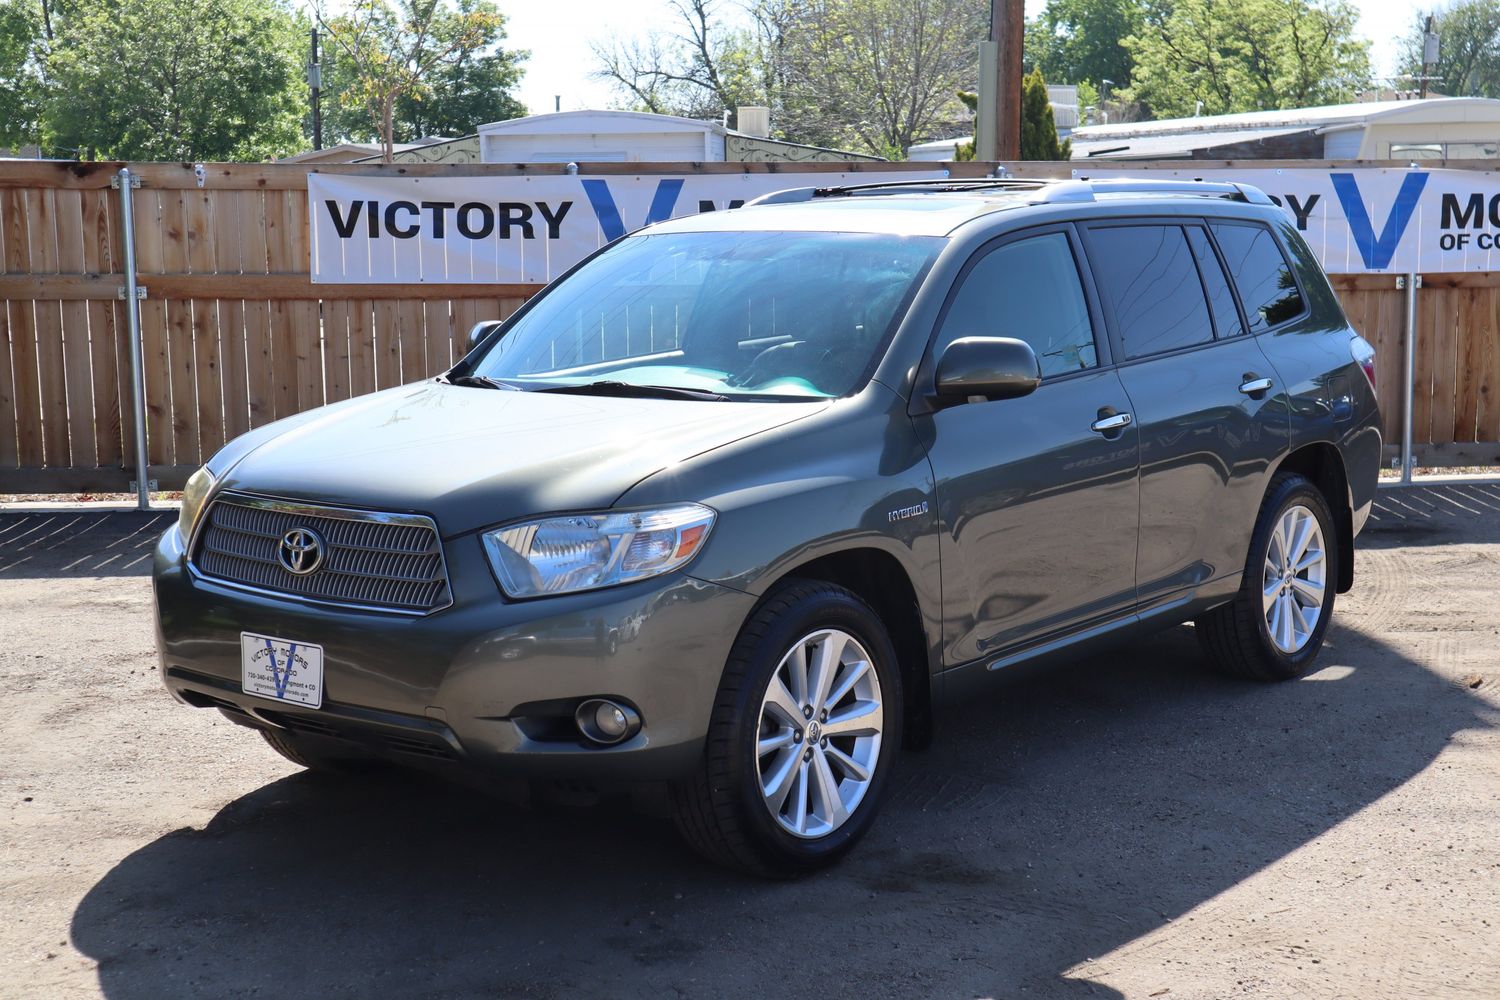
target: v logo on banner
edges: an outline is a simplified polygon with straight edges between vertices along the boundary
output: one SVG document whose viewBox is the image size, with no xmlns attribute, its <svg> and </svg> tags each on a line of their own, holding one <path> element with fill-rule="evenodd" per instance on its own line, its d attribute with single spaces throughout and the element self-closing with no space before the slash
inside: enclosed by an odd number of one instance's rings
<svg viewBox="0 0 1500 1000">
<path fill-rule="evenodd" d="M 626 235 L 627 230 L 606 181 L 602 179 L 582 179 L 582 185 L 599 222 L 601 230 L 607 241 L 613 241 Z M 670 218 L 684 183 L 682 178 L 670 178 L 659 181 L 650 208 L 642 225 L 650 225 Z"/>
<path fill-rule="evenodd" d="M 1405 175 L 1379 237 L 1375 235 L 1372 222 L 1363 202 L 1354 174 L 1348 173 L 1332 173 L 1330 177 L 1337 196 L 1342 206 L 1350 231 L 1367 270 L 1382 270 L 1390 265 L 1429 176 L 1426 171 L 1415 171 Z"/>
</svg>

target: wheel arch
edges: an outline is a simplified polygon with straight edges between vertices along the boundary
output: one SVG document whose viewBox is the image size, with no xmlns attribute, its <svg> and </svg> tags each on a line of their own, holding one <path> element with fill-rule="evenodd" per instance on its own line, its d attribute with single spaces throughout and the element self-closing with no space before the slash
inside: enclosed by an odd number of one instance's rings
<svg viewBox="0 0 1500 1000">
<path fill-rule="evenodd" d="M 1354 541 L 1352 499 L 1344 460 L 1337 447 L 1327 442 L 1314 442 L 1302 446 L 1289 453 L 1273 472 L 1295 472 L 1309 479 L 1323 495 L 1335 517 L 1339 547 L 1337 593 L 1344 593 L 1352 589 L 1354 574 Z"/>
<path fill-rule="evenodd" d="M 788 580 L 818 580 L 844 587 L 868 603 L 886 627 L 896 651 L 902 680 L 904 745 L 908 749 L 921 749 L 930 744 L 933 732 L 931 649 L 922 610 L 911 577 L 896 555 L 875 547 L 856 547 L 825 554 L 788 568 L 762 591 L 768 595 Z"/>
</svg>

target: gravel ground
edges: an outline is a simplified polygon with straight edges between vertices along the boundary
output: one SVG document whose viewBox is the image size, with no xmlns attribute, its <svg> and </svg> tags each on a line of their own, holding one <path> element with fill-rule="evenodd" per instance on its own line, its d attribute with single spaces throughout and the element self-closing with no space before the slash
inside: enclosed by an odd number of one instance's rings
<svg viewBox="0 0 1500 1000">
<path fill-rule="evenodd" d="M 337 781 L 299 772 L 217 713 L 174 705 L 157 684 L 152 645 L 147 555 L 168 514 L 0 514 L 0 978 L 0 996 L 33 998 L 314 997 L 841 997 L 1492 998 L 1500 994 L 1500 662 L 1500 487 L 1467 486 L 1387 491 L 1360 547 L 1357 589 L 1342 598 L 1318 671 L 1299 682 L 1263 687 L 1203 673 L 1190 628 L 1180 628 L 1068 667 L 1014 673 L 987 695 L 944 716 L 933 749 L 906 757 L 882 819 L 864 845 L 838 869 L 792 884 L 767 884 L 723 873 L 695 860 L 658 817 L 610 808 L 530 811 L 395 774 Z"/>
</svg>

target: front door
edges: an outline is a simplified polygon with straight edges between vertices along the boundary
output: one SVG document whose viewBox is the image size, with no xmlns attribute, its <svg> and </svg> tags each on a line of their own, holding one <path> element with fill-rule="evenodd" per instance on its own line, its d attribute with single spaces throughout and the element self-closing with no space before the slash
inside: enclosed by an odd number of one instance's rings
<svg viewBox="0 0 1500 1000">
<path fill-rule="evenodd" d="M 966 267 L 940 321 L 932 356 L 961 336 L 1006 336 L 1028 341 L 1042 362 L 1043 382 L 1032 395 L 1014 399 L 960 403 L 917 418 L 927 422 L 939 509 L 946 664 L 989 659 L 1130 615 L 1134 608 L 1137 525 L 1137 434 L 1129 416 L 1129 398 L 1112 368 L 1080 275 L 1078 238 L 1069 226 L 1015 236 L 982 249 Z"/>
</svg>

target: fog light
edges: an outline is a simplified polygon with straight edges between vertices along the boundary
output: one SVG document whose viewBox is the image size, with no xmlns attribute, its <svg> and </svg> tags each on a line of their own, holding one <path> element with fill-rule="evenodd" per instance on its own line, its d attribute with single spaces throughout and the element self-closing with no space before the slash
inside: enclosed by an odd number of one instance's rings
<svg viewBox="0 0 1500 1000">
<path fill-rule="evenodd" d="M 604 745 L 616 744 L 634 735 L 640 728 L 639 714 L 629 707 L 606 699 L 590 699 L 579 705 L 575 713 L 575 721 L 581 734 L 592 742 Z"/>
</svg>

